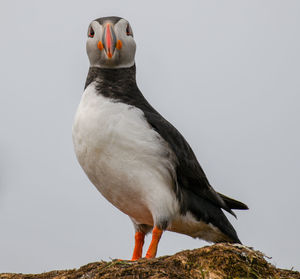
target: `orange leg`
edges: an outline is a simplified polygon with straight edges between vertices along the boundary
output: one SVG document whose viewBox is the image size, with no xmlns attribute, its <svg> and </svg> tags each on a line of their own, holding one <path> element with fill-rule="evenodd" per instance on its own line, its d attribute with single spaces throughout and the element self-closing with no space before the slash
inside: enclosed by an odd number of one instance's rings
<svg viewBox="0 0 300 279">
<path fill-rule="evenodd" d="M 154 258 L 156 255 L 159 241 L 163 232 L 163 231 L 158 228 L 155 226 L 152 232 L 152 239 L 150 245 L 146 254 L 146 258 Z"/>
<path fill-rule="evenodd" d="M 140 259 L 142 256 L 142 251 L 144 243 L 145 233 L 141 232 L 136 232 L 135 235 L 135 245 L 131 261 L 134 261 Z"/>
</svg>

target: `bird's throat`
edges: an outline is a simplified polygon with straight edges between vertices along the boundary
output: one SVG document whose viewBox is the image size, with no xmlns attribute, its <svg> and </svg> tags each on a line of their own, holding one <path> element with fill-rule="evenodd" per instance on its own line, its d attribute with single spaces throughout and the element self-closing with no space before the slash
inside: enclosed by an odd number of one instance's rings
<svg viewBox="0 0 300 279">
<path fill-rule="evenodd" d="M 100 84 L 103 88 L 107 87 L 111 89 L 112 88 L 116 89 L 119 88 L 126 88 L 134 86 L 136 86 L 136 68 L 134 64 L 132 67 L 126 68 L 115 68 L 115 69 L 95 67 L 90 67 L 86 81 L 85 88 L 91 83 L 95 81 Z"/>
</svg>

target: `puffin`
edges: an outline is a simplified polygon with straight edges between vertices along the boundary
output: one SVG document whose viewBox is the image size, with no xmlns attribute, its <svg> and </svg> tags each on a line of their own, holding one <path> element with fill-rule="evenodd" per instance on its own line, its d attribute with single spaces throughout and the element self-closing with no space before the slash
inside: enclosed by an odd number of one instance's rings
<svg viewBox="0 0 300 279">
<path fill-rule="evenodd" d="M 88 27 L 86 47 L 90 65 L 83 93 L 75 117 L 72 129 L 72 135 L 75 153 L 79 163 L 89 179 L 103 196 L 118 209 L 130 217 L 135 229 L 135 243 L 131 260 L 141 259 L 145 235 L 152 231 L 152 239 L 145 258 L 153 258 L 157 255 L 158 244 L 164 231 L 171 231 L 202 239 L 214 243 L 224 242 L 233 243 L 241 243 L 235 230 L 225 215 L 224 210 L 235 216 L 233 209 L 248 209 L 247 205 L 215 191 L 210 184 L 191 147 L 178 130 L 150 105 L 137 86 L 135 58 L 136 46 L 131 25 L 125 18 L 113 16 L 94 19 Z"/>
</svg>

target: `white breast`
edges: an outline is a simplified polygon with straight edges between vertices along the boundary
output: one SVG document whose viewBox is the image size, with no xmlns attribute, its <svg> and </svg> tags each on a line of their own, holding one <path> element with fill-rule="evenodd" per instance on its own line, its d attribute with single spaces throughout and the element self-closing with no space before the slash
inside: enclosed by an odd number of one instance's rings
<svg viewBox="0 0 300 279">
<path fill-rule="evenodd" d="M 122 211 L 133 218 L 138 223 L 153 225 L 162 218 L 172 219 L 178 212 L 179 207 L 173 191 L 172 173 L 174 169 L 172 159 L 165 157 L 168 146 L 160 136 L 147 123 L 141 110 L 123 103 L 117 102 L 96 93 L 94 82 L 88 86 L 83 95 L 75 117 L 73 128 L 73 140 L 76 154 L 80 164 L 91 181 L 104 196 L 108 200 Z"/>
</svg>

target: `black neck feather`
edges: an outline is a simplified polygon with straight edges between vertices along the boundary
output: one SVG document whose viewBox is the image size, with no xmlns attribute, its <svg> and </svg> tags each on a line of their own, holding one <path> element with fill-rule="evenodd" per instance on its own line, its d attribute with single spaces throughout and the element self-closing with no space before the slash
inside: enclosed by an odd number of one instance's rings
<svg viewBox="0 0 300 279">
<path fill-rule="evenodd" d="M 113 69 L 94 67 L 90 67 L 89 70 L 85 86 L 85 89 L 91 82 L 96 81 L 100 82 L 105 86 L 112 86 L 116 87 L 117 86 L 121 87 L 125 85 L 130 84 L 130 86 L 136 86 L 136 68 L 134 64 L 132 67 L 128 68 L 123 68 Z"/>
<path fill-rule="evenodd" d="M 153 109 L 144 97 L 138 88 L 136 81 L 136 68 L 134 64 L 132 67 L 128 68 L 111 69 L 95 67 L 90 67 L 86 81 L 85 88 L 93 82 L 96 82 L 96 87 L 97 93 L 109 98 L 137 107 L 143 110 L 153 110 Z"/>
</svg>

